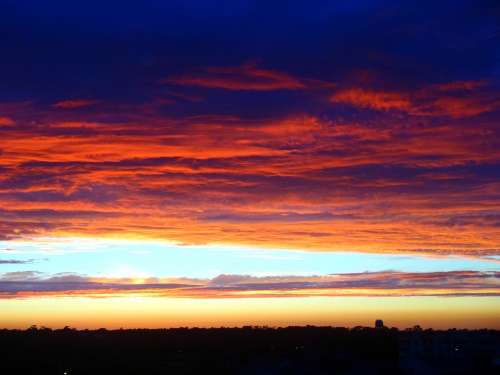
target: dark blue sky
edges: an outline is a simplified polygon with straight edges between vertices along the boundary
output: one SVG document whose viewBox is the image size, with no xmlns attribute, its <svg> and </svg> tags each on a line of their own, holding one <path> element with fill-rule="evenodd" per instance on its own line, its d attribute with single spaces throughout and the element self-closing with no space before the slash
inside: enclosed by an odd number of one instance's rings
<svg viewBox="0 0 500 375">
<path fill-rule="evenodd" d="M 170 75 L 206 66 L 234 66 L 250 61 L 258 61 L 265 67 L 304 77 L 339 82 L 349 81 L 357 71 L 368 70 L 377 75 L 375 84 L 386 88 L 412 88 L 430 83 L 498 77 L 499 57 L 499 7 L 496 1 L 349 1 L 347 5 L 337 1 L 73 1 L 8 1 L 0 5 L 0 33 L 2 41 L 2 57 L 0 75 L 2 100 L 51 100 L 72 96 L 87 96 L 124 101 L 142 101 L 161 91 L 157 81 Z"/>
</svg>

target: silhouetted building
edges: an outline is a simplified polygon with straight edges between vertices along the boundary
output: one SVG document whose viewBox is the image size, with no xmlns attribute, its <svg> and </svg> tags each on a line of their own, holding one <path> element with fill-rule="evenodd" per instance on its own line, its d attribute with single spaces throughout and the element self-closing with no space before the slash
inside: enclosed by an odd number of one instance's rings
<svg viewBox="0 0 500 375">
<path fill-rule="evenodd" d="M 384 326 L 383 320 L 379 319 L 378 318 L 375 322 L 375 328 L 383 328 Z"/>
</svg>

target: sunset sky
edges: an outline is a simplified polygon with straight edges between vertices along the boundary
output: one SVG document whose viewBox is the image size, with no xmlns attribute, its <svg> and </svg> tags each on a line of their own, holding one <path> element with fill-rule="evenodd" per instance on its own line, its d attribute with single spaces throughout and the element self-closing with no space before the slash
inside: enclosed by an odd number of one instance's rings
<svg viewBox="0 0 500 375">
<path fill-rule="evenodd" d="M 0 327 L 24 328 L 34 324 L 56 327 L 143 327 L 261 325 L 370 325 L 380 317 L 390 326 L 500 328 L 500 4 L 494 0 L 412 1 L 244 1 L 161 1 L 66 1 L 4 0 L 0 5 Z"/>
</svg>

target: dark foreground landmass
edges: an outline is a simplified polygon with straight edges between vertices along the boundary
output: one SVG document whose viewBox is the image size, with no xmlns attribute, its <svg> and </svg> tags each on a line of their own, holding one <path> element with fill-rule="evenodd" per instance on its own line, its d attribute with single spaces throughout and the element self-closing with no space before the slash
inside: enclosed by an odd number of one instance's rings
<svg viewBox="0 0 500 375">
<path fill-rule="evenodd" d="M 355 327 L 357 328 L 307 327 L 272 328 L 258 327 L 203 329 L 198 328 L 114 330 L 76 330 L 69 328 L 54 330 L 33 327 L 27 330 L 0 330 L 0 374 L 138 374 L 355 374 L 500 374 L 500 331 L 486 330 L 457 330 L 439 331 L 415 329 L 400 331 L 396 329 Z"/>
</svg>

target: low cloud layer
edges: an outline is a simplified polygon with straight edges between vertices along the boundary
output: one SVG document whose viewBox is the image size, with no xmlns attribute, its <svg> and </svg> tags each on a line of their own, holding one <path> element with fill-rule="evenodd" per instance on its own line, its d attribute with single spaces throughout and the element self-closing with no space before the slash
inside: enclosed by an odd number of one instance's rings
<svg viewBox="0 0 500 375">
<path fill-rule="evenodd" d="M 131 294 L 136 294 L 161 297 L 210 298 L 231 298 L 333 296 L 426 296 L 430 295 L 443 296 L 500 296 L 500 272 L 491 272 L 464 271 L 423 273 L 383 272 L 342 274 L 320 276 L 281 276 L 257 277 L 246 275 L 220 275 L 212 279 L 199 279 L 177 278 L 170 279 L 152 278 L 95 278 L 74 274 L 65 273 L 48 276 L 35 271 L 4 273 L 0 278 L 0 298 L 30 298 L 47 295 L 58 296 L 81 296 L 110 297 Z"/>
</svg>

